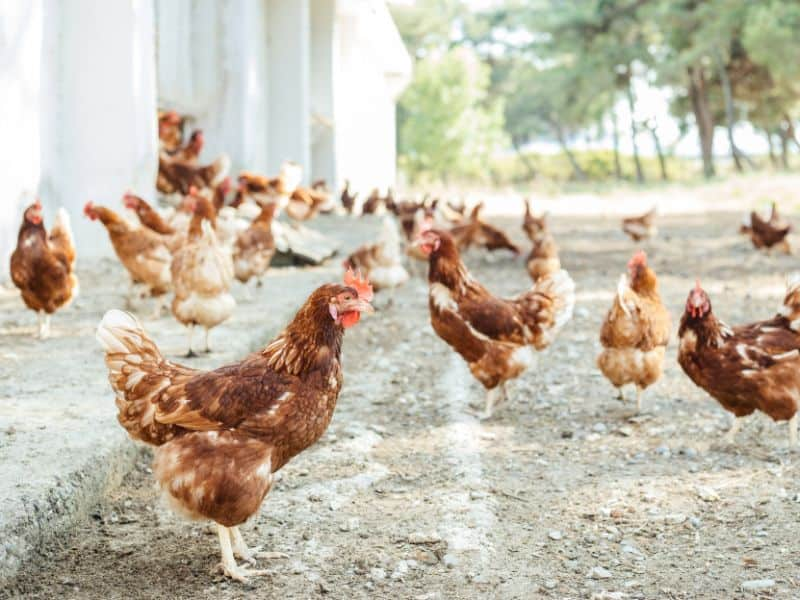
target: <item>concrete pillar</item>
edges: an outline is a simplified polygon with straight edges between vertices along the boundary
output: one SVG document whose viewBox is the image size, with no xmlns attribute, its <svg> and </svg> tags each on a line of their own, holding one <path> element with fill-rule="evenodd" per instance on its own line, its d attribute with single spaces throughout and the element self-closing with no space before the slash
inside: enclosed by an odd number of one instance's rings
<svg viewBox="0 0 800 600">
<path fill-rule="evenodd" d="M 334 117 L 334 84 L 336 57 L 338 46 L 336 23 L 336 0 L 314 0 L 311 18 L 311 64 L 310 91 L 312 169 L 310 173 L 310 180 L 325 179 L 332 189 L 338 189 L 341 182 L 337 181 L 335 145 L 336 129 Z"/>
<path fill-rule="evenodd" d="M 310 19 L 309 0 L 269 0 L 268 21 L 269 82 L 269 171 L 275 174 L 284 160 L 293 160 L 301 164 L 304 170 L 304 178 L 307 182 L 313 169 L 311 162 L 310 137 L 309 67 L 310 63 Z"/>
<path fill-rule="evenodd" d="M 79 254 L 108 254 L 109 244 L 101 227 L 82 218 L 82 206 L 89 199 L 121 209 L 120 197 L 126 189 L 133 188 L 146 197 L 153 197 L 157 158 L 154 17 L 152 0 L 45 0 L 44 43 L 42 62 L 41 194 L 44 204 L 66 206 L 72 217 Z"/>
<path fill-rule="evenodd" d="M 23 206 L 34 200 L 39 176 L 39 113 L 40 91 L 40 61 L 42 38 L 42 2 L 37 0 L 26 2 L 8 2 L 0 5 L 0 125 L 0 168 L 2 175 L 0 182 L 0 247 L 0 279 L 6 279 L 8 272 L 8 258 L 16 243 L 17 234 L 21 220 Z M 52 214 L 47 214 L 48 222 L 52 222 Z"/>
</svg>

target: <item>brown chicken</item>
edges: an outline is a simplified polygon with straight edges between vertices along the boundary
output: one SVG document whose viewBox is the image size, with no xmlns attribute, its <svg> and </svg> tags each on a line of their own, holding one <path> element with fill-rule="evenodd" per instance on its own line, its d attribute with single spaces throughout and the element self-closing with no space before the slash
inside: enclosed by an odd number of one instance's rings
<svg viewBox="0 0 800 600">
<path fill-rule="evenodd" d="M 736 417 L 727 437 L 731 443 L 742 424 L 742 418 L 758 410 L 767 414 L 775 421 L 789 420 L 789 440 L 791 448 L 797 445 L 798 409 L 800 405 L 800 301 L 800 281 L 790 281 L 782 307 L 778 314 L 771 319 L 733 328 L 727 326 L 713 314 L 710 299 L 698 282 L 688 297 L 680 325 L 678 362 L 693 382 L 707 392 Z"/>
<path fill-rule="evenodd" d="M 472 210 L 467 222 L 453 227 L 450 232 L 459 250 L 464 251 L 474 246 L 485 248 L 490 251 L 506 249 L 518 255 L 520 250 L 503 231 L 483 221 L 479 216 L 483 208 L 483 203 L 479 203 Z"/>
<path fill-rule="evenodd" d="M 217 239 L 215 231 L 216 215 L 211 200 L 194 194 L 191 198 L 193 214 L 188 230 L 185 243 L 174 253 L 171 265 L 171 276 L 174 293 L 171 309 L 176 319 L 188 328 L 188 346 L 187 357 L 195 356 L 192 344 L 194 327 L 199 326 L 205 329 L 205 353 L 211 352 L 209 340 L 210 330 L 228 319 L 233 313 L 236 303 L 230 292 L 233 276 L 233 265 L 229 249 L 223 247 Z"/>
<path fill-rule="evenodd" d="M 42 340 L 50 335 L 50 317 L 57 310 L 68 305 L 78 292 L 78 279 L 74 272 L 76 255 L 68 213 L 63 208 L 59 210 L 55 223 L 48 234 L 44 227 L 41 202 L 38 200 L 24 211 L 23 218 L 18 237 L 18 242 L 10 260 L 10 273 L 12 281 L 21 292 L 22 300 L 28 308 L 37 312 L 39 322 L 38 335 Z"/>
<path fill-rule="evenodd" d="M 158 115 L 158 130 L 161 147 L 166 153 L 171 154 L 176 152 L 180 149 L 183 138 L 183 124 L 184 120 L 176 111 L 160 111 Z"/>
<path fill-rule="evenodd" d="M 254 276 L 260 284 L 261 278 L 268 270 L 276 250 L 275 242 L 272 231 L 272 223 L 277 207 L 277 203 L 271 202 L 263 205 L 260 213 L 246 229 L 238 234 L 235 242 L 233 254 L 234 264 L 234 271 L 236 279 L 243 283 L 247 283 Z"/>
<path fill-rule="evenodd" d="M 358 194 L 356 193 L 351 193 L 350 188 L 350 184 L 349 180 L 345 180 L 345 184 L 343 189 L 341 193 L 340 200 L 343 208 L 347 214 L 352 214 Z"/>
<path fill-rule="evenodd" d="M 173 155 L 173 158 L 186 164 L 192 165 L 196 165 L 200 155 L 204 146 L 204 136 L 202 130 L 197 129 L 192 132 L 186 145 L 179 149 L 177 153 Z"/>
<path fill-rule="evenodd" d="M 636 411 L 641 411 L 641 396 L 643 391 L 662 376 L 665 353 L 671 331 L 671 320 L 668 312 L 660 298 L 656 273 L 648 266 L 646 254 L 640 250 L 629 260 L 627 276 L 621 275 L 614 301 L 601 328 L 600 339 L 603 349 L 596 361 L 603 375 L 619 390 L 619 397 L 624 400 L 623 385 L 634 384 L 636 388 Z"/>
<path fill-rule="evenodd" d="M 380 207 L 383 203 L 383 199 L 380 195 L 379 189 L 374 188 L 368 197 L 364 202 L 362 206 L 362 214 L 373 214 L 377 213 Z"/>
<path fill-rule="evenodd" d="M 312 293 L 293 320 L 267 347 L 246 357 L 242 361 L 210 371 L 195 370 L 167 361 L 133 316 L 117 310 L 107 312 L 98 328 L 97 338 L 106 353 L 105 360 L 119 413 L 117 418 L 132 438 L 156 446 L 153 472 L 166 498 L 177 511 L 194 519 L 211 519 L 217 524 L 224 574 L 238 580 L 266 573 L 237 566 L 234 555 L 248 562 L 271 555 L 247 547 L 238 527 L 258 512 L 278 470 L 321 437 L 331 420 L 342 385 L 341 350 L 344 330 L 358 323 L 361 313 L 373 311 L 369 301 L 372 295 L 368 282 L 347 276 L 344 285 L 326 284 Z"/>
<path fill-rule="evenodd" d="M 297 186 L 294 191 L 290 194 L 286 209 L 287 216 L 294 220 L 301 221 L 309 220 L 317 215 L 322 207 L 328 200 L 328 194 L 303 186 Z"/>
<path fill-rule="evenodd" d="M 302 168 L 296 163 L 287 161 L 282 164 L 278 177 L 271 178 L 246 171 L 241 172 L 238 179 L 238 183 L 245 196 L 249 196 L 257 202 L 262 204 L 268 202 L 277 201 L 280 209 L 284 208 L 288 202 L 291 195 L 301 183 L 302 177 Z"/>
<path fill-rule="evenodd" d="M 163 155 L 159 157 L 159 168 L 156 185 L 159 192 L 166 194 L 172 194 L 176 193 L 187 194 L 192 186 L 199 188 L 215 188 L 227 177 L 230 167 L 230 160 L 228 156 L 223 154 L 210 164 L 205 166 L 198 166 L 179 160 L 173 160 Z"/>
<path fill-rule="evenodd" d="M 123 203 L 125 207 L 135 212 L 141 224 L 145 227 L 159 234 L 169 236 L 176 233 L 175 228 L 162 217 L 160 213 L 153 208 L 147 201 L 131 192 L 127 192 L 123 197 Z"/>
<path fill-rule="evenodd" d="M 505 383 L 521 374 L 534 363 L 534 350 L 542 350 L 550 345 L 558 332 L 571 319 L 575 298 L 573 281 L 565 270 L 541 280 L 530 290 L 510 300 L 497 298 L 472 277 L 461 260 L 455 242 L 449 233 L 439 230 L 429 230 L 422 233 L 418 242 L 422 250 L 429 258 L 429 307 L 433 329 L 447 343 L 465 359 L 474 377 L 487 389 L 486 407 L 483 416 L 489 418 L 495 406 L 507 397 Z"/>
<path fill-rule="evenodd" d="M 622 229 L 632 240 L 636 242 L 653 237 L 657 234 L 657 228 L 655 225 L 655 219 L 657 215 L 657 207 L 653 207 L 650 211 L 641 216 L 625 218 L 622 222 Z"/>
<path fill-rule="evenodd" d="M 770 253 L 775 247 L 787 254 L 792 254 L 787 235 L 792 231 L 792 225 L 779 218 L 773 204 L 773 211 L 769 220 L 765 220 L 755 211 L 751 212 L 750 217 L 750 225 L 748 234 L 755 248 L 760 249 L 765 249 Z"/>
<path fill-rule="evenodd" d="M 526 210 L 522 228 L 533 243 L 532 249 L 526 261 L 526 267 L 531 278 L 534 282 L 543 277 L 559 271 L 561 267 L 557 246 L 554 239 L 550 233 L 545 213 L 540 217 L 535 217 L 531 212 L 529 204 L 526 200 L 525 206 Z"/>
<path fill-rule="evenodd" d="M 84 208 L 84 214 L 93 221 L 99 219 L 106 229 L 115 252 L 129 274 L 134 285 L 142 284 L 151 296 L 164 296 L 171 288 L 170 267 L 172 256 L 165 242 L 164 236 L 142 227 L 133 226 L 110 209 L 87 202 Z"/>
</svg>

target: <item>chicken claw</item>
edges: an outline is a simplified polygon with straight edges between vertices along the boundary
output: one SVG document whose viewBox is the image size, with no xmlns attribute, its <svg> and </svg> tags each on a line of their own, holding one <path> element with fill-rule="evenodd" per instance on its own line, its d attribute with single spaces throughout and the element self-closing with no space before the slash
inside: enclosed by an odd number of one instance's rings
<svg viewBox="0 0 800 600">
<path fill-rule="evenodd" d="M 242 537 L 237 528 L 228 528 L 217 523 L 218 535 L 221 548 L 222 561 L 221 566 L 224 574 L 233 579 L 245 583 L 250 576 L 261 576 L 269 574 L 267 570 L 251 569 L 237 565 L 234 558 L 234 554 L 232 543 L 238 547 L 240 543 L 244 544 Z M 249 555 L 249 551 L 245 545 L 244 549 Z M 249 559 L 244 558 L 250 562 L 254 562 Z"/>
<path fill-rule="evenodd" d="M 261 551 L 261 545 L 254 548 L 248 548 L 238 527 L 238 526 L 230 528 L 231 539 L 234 556 L 238 557 L 254 566 L 257 558 L 266 559 L 280 559 L 289 557 L 286 553 Z"/>
</svg>

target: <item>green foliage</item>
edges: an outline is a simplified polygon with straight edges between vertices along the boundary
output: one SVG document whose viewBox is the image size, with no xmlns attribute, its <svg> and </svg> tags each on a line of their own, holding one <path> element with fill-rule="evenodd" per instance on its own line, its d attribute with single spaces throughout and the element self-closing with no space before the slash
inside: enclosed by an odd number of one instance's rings
<svg viewBox="0 0 800 600">
<path fill-rule="evenodd" d="M 479 179 L 487 175 L 486 164 L 489 158 L 507 143 L 503 128 L 503 102 L 488 99 L 489 68 L 480 62 L 473 52 L 463 47 L 418 62 L 413 81 L 400 100 L 399 150 L 401 167 L 414 180 L 455 177 L 469 179 Z"/>
<path fill-rule="evenodd" d="M 705 174 L 714 173 L 714 128 L 728 126 L 732 139 L 735 123 L 744 121 L 780 140 L 784 157 L 793 143 L 800 147 L 793 133 L 800 107 L 800 2 L 781 0 L 497 0 L 478 12 L 465 0 L 417 0 L 413 4 L 393 7 L 395 17 L 421 73 L 400 106 L 400 147 L 402 164 L 417 179 L 474 176 L 487 151 L 501 140 L 496 128 L 501 122 L 526 178 L 550 176 L 542 161 L 518 155 L 527 142 L 543 138 L 560 143 L 564 154 L 558 159 L 572 179 L 616 177 L 613 154 L 610 167 L 590 154 L 571 152 L 571 140 L 609 129 L 617 121 L 620 137 L 650 139 L 651 133 L 640 123 L 619 121 L 620 106 L 640 113 L 636 90 L 645 85 L 661 88 L 671 100 L 671 111 L 682 133 L 695 131 L 704 150 Z M 486 65 L 473 94 L 466 94 L 463 100 L 455 103 L 444 89 L 458 89 L 468 78 L 446 79 L 445 71 L 460 71 L 445 60 L 459 47 Z M 632 173 L 625 159 L 621 159 L 623 172 Z M 644 175 L 657 176 L 647 164 Z M 466 110 L 465 120 L 452 113 Z M 442 75 L 441 85 L 430 79 Z M 438 139 L 425 141 L 426 132 Z M 491 127 L 483 134 L 477 125 Z M 640 118 L 650 120 L 658 115 L 644 115 Z"/>
</svg>

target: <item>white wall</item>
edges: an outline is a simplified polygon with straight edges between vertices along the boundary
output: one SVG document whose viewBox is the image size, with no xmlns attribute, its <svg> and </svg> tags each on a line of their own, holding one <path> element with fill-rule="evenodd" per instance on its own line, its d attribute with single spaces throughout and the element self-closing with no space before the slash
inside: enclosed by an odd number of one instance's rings
<svg viewBox="0 0 800 600">
<path fill-rule="evenodd" d="M 313 0 L 311 15 L 311 67 L 310 72 L 311 154 L 310 180 L 325 179 L 330 187 L 336 185 L 335 127 L 334 118 L 334 89 L 335 67 L 338 62 L 338 31 L 336 25 L 336 0 Z"/>
<path fill-rule="evenodd" d="M 35 197 L 39 174 L 39 111 L 40 89 L 40 61 L 42 37 L 42 2 L 37 0 L 26 2 L 8 2 L 0 11 L 0 131 L 0 169 L 2 173 L 0 180 L 0 208 L 0 280 L 7 275 L 9 255 L 15 246 L 23 205 L 32 202 Z"/>
<path fill-rule="evenodd" d="M 130 187 L 152 198 L 157 164 L 157 138 L 153 14 L 152 0 L 45 0 L 44 43 L 42 60 L 41 165 L 40 190 L 43 202 L 48 206 L 63 205 L 70 211 L 80 255 L 109 253 L 109 245 L 103 227 L 82 217 L 82 208 L 87 200 L 119 207 L 122 194 Z"/>
<path fill-rule="evenodd" d="M 309 173 L 312 169 L 310 145 L 310 89 L 309 82 L 310 60 L 310 23 L 309 0 L 269 0 L 268 23 L 269 85 L 269 171 L 276 174 L 283 160 L 292 160 L 304 166 L 304 180 L 309 181 Z"/>
</svg>

